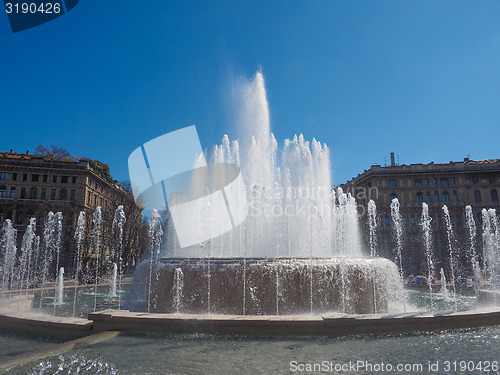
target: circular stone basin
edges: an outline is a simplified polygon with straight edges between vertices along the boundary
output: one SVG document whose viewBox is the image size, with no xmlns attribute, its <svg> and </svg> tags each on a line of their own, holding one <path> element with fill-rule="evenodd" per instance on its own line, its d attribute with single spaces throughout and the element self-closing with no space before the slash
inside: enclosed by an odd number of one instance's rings
<svg viewBox="0 0 500 375">
<path fill-rule="evenodd" d="M 384 312 L 388 311 L 388 301 L 393 288 L 398 289 L 401 285 L 397 268 L 390 260 L 382 258 L 340 258 L 287 259 L 243 259 L 239 258 L 225 259 L 162 259 L 154 263 L 144 262 L 140 271 L 143 281 L 151 277 L 147 293 L 147 301 L 150 312 L 175 313 L 206 313 L 256 315 L 279 315 L 320 313 L 330 311 L 360 314 Z"/>
</svg>

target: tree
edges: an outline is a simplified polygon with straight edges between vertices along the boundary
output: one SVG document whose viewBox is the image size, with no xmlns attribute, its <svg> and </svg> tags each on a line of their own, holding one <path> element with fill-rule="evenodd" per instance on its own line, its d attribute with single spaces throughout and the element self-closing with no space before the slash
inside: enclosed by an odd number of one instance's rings
<svg viewBox="0 0 500 375">
<path fill-rule="evenodd" d="M 38 145 L 35 150 L 35 155 L 40 155 L 50 160 L 67 160 L 78 161 L 79 158 L 69 153 L 64 147 L 52 145 L 46 147 L 42 145 Z"/>
</svg>

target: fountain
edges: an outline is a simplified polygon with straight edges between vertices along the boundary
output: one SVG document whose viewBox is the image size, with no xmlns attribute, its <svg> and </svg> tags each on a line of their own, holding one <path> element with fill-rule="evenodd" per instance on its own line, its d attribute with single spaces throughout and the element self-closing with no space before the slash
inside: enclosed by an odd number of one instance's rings
<svg viewBox="0 0 500 375">
<path fill-rule="evenodd" d="M 446 299 L 449 298 L 449 293 L 447 289 L 447 282 L 444 270 L 443 268 L 440 269 L 441 281 L 441 286 L 440 293 L 441 291 L 441 296 Z"/>
<path fill-rule="evenodd" d="M 121 295 L 116 293 L 116 272 L 119 276 L 118 287 L 120 292 L 122 287 L 123 263 L 122 255 L 123 251 L 123 235 L 124 227 L 126 220 L 126 216 L 123 207 L 123 205 L 119 205 L 115 212 L 115 216 L 113 222 L 113 234 L 118 228 L 118 268 L 115 263 L 113 271 L 113 276 L 115 292 L 111 295 L 114 297 L 118 296 L 118 309 L 121 305 Z"/>
<path fill-rule="evenodd" d="M 433 308 L 432 283 L 431 281 L 433 277 L 434 273 L 434 264 L 432 254 L 431 226 L 431 222 L 432 220 L 429 214 L 428 204 L 422 202 L 422 211 L 421 224 L 423 231 L 425 251 L 427 263 L 428 271 L 428 281 L 429 289 L 430 305 L 431 311 Z"/>
<path fill-rule="evenodd" d="M 451 277 L 453 296 L 455 303 L 455 309 L 457 309 L 456 281 L 455 274 L 455 256 L 453 242 L 453 232 L 450 215 L 448 208 L 445 204 L 442 208 L 445 215 L 445 222 L 446 226 L 448 243 L 449 258 Z"/>
<path fill-rule="evenodd" d="M 147 312 L 201 312 L 208 313 L 274 315 L 339 311 L 354 313 L 366 313 L 387 310 L 391 298 L 402 288 L 396 266 L 387 259 L 366 257 L 362 248 L 356 203 L 353 197 L 339 189 L 331 189 L 329 148 L 314 139 L 310 142 L 301 135 L 285 140 L 281 149 L 270 130 L 269 113 L 263 77 L 260 71 L 242 91 L 241 139 L 232 141 L 225 135 L 220 146 L 215 146 L 208 158 L 211 163 L 238 164 L 245 181 L 249 211 L 247 220 L 231 231 L 200 244 L 181 248 L 176 238 L 174 225 L 168 221 L 162 242 L 160 259 L 156 260 L 156 244 L 151 249 L 151 258 L 140 267 L 136 276 L 147 281 Z M 216 212 L 215 207 L 208 207 L 202 220 L 207 231 L 211 232 Z M 181 271 L 183 276 L 182 293 L 177 293 Z M 191 189 L 200 189 L 195 180 L 190 183 Z M 371 254 L 375 255 L 375 241 L 371 247 Z M 192 191 L 186 191 L 183 196 L 189 196 Z"/>
<path fill-rule="evenodd" d="M 56 282 L 55 296 L 54 301 L 54 305 L 61 305 L 63 304 L 64 290 L 64 267 L 61 267 L 59 270 Z"/>
</svg>

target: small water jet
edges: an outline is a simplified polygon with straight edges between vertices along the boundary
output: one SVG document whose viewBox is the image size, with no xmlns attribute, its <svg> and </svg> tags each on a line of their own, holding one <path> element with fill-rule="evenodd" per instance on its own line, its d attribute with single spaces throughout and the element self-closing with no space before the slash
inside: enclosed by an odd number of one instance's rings
<svg viewBox="0 0 500 375">
<path fill-rule="evenodd" d="M 56 282 L 55 291 L 54 305 L 61 305 L 63 304 L 64 292 L 64 267 L 61 267 L 59 270 Z"/>
<path fill-rule="evenodd" d="M 455 256 L 453 242 L 453 231 L 452 227 L 450 214 L 447 206 L 444 204 L 442 208 L 445 215 L 445 221 L 447 233 L 448 244 L 449 256 L 450 260 L 449 260 L 451 276 L 452 289 L 453 293 L 453 298 L 455 302 L 455 310 L 458 308 L 457 305 L 456 287 L 455 270 Z"/>
<path fill-rule="evenodd" d="M 432 253 L 431 225 L 432 220 L 429 214 L 429 209 L 427 203 L 422 203 L 422 209 L 421 224 L 423 231 L 425 251 L 427 263 L 428 273 L 428 280 L 430 303 L 430 307 L 432 311 L 433 308 L 432 280 L 434 273 L 434 265 Z"/>
</svg>

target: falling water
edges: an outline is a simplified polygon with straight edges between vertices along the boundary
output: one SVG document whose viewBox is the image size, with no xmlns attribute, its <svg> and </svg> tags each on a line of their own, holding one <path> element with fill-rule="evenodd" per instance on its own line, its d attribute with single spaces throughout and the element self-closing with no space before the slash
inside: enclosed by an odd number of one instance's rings
<svg viewBox="0 0 500 375">
<path fill-rule="evenodd" d="M 117 274 L 118 268 L 116 263 L 114 263 L 113 266 L 112 276 L 111 280 L 109 296 L 110 299 L 118 296 L 117 289 Z"/>
<path fill-rule="evenodd" d="M 20 279 L 20 285 L 19 289 L 22 291 L 25 285 L 27 289 L 30 287 L 29 272 L 31 265 L 33 253 L 33 247 L 35 236 L 36 222 L 36 218 L 31 218 L 29 224 L 26 229 L 23 237 L 21 249 L 20 268 L 21 272 Z"/>
<path fill-rule="evenodd" d="M 175 271 L 174 275 L 173 294 L 174 298 L 173 299 L 173 310 L 177 313 L 181 312 L 180 311 L 182 301 L 184 282 L 184 276 L 183 272 L 181 268 L 176 268 Z"/>
<path fill-rule="evenodd" d="M 2 235 L 0 241 L 0 249 L 3 254 L 4 260 L 2 270 L 2 297 L 4 297 L 7 290 L 11 289 L 14 278 L 14 268 L 16 259 L 17 247 L 17 230 L 13 228 L 11 220 L 7 219 L 4 223 L 2 229 Z"/>
<path fill-rule="evenodd" d="M 403 226 L 402 228 L 403 222 L 402 217 L 400 213 L 400 204 L 398 199 L 394 198 L 391 203 L 391 214 L 392 220 L 394 224 L 394 231 L 396 239 L 397 253 L 397 258 L 399 265 L 400 274 L 403 275 L 402 254 L 402 242 Z"/>
<path fill-rule="evenodd" d="M 479 291 L 479 269 L 480 271 L 479 263 L 477 258 L 475 246 L 476 246 L 476 226 L 472 208 L 469 204 L 465 209 L 466 211 L 466 221 L 468 229 L 469 235 L 469 242 L 468 257 L 470 261 L 475 282 L 474 283 L 474 288 L 477 295 Z"/>
<path fill-rule="evenodd" d="M 447 289 L 447 282 L 444 270 L 443 268 L 440 269 L 441 281 L 441 294 L 444 299 L 449 298 L 449 293 Z"/>
<path fill-rule="evenodd" d="M 451 278 L 453 291 L 453 298 L 455 302 L 455 309 L 457 309 L 456 285 L 455 278 L 455 257 L 453 249 L 453 230 L 452 228 L 450 214 L 447 206 L 443 205 L 442 209 L 443 209 L 445 216 L 445 222 L 447 231 L 448 245 L 450 261 Z"/>
<path fill-rule="evenodd" d="M 62 305 L 63 303 L 64 289 L 64 267 L 61 267 L 58 274 L 56 284 L 55 293 L 54 306 L 57 305 Z"/>
<path fill-rule="evenodd" d="M 482 211 L 482 226 L 483 234 L 482 232 L 483 242 L 483 274 L 486 279 L 490 275 L 490 271 L 492 271 L 493 256 L 494 250 L 493 238 L 491 226 L 490 217 L 487 209 L 483 208 Z"/>
<path fill-rule="evenodd" d="M 55 225 L 56 225 L 54 212 L 50 211 L 47 215 L 45 219 L 43 234 L 43 249 L 41 254 L 42 256 L 40 269 L 40 273 L 41 287 L 39 308 L 41 309 L 43 300 L 44 290 L 45 283 L 49 275 L 50 269 L 52 265 L 55 249 Z"/>
<path fill-rule="evenodd" d="M 498 274 L 500 272 L 499 268 L 500 262 L 499 260 L 500 256 L 500 229 L 498 223 L 497 215 L 496 213 L 496 209 L 489 208 L 488 213 L 490 218 L 491 228 L 491 254 L 490 258 L 491 260 L 490 265 L 491 271 L 493 276 Z"/>
<path fill-rule="evenodd" d="M 85 224 L 86 216 L 84 211 L 80 211 L 75 230 L 74 238 L 76 242 L 76 263 L 74 279 L 75 284 L 73 304 L 73 316 L 75 316 L 76 312 L 77 289 L 79 284 L 80 270 L 80 256 L 82 244 L 84 239 L 85 231 Z"/>
<path fill-rule="evenodd" d="M 160 248 L 163 234 L 163 230 L 161 225 L 160 216 L 157 210 L 153 209 L 150 216 L 148 226 L 149 243 L 150 259 L 149 275 L 148 284 L 147 307 L 147 311 L 150 312 L 151 307 L 151 303 L 153 299 L 151 295 L 152 272 L 153 268 L 153 262 L 159 259 L 160 253 Z M 153 300 L 156 301 L 156 296 Z"/>
<path fill-rule="evenodd" d="M 125 213 L 122 205 L 119 205 L 115 212 L 115 216 L 113 222 L 113 232 L 115 232 L 115 229 L 118 228 L 118 267 L 119 283 L 118 287 L 120 292 L 122 287 L 123 263 L 123 238 L 124 226 L 126 219 Z M 121 295 L 122 294 L 118 293 L 118 310 L 121 306 Z"/>
<path fill-rule="evenodd" d="M 91 233 L 92 235 L 94 250 L 95 268 L 95 272 L 94 279 L 95 277 L 94 290 L 94 312 L 96 311 L 97 303 L 97 287 L 99 276 L 99 260 L 101 256 L 101 231 L 103 221 L 102 218 L 102 211 L 100 206 L 97 206 L 95 211 L 93 215 L 93 228 Z"/>
<path fill-rule="evenodd" d="M 424 242 L 427 263 L 428 271 L 428 281 L 429 291 L 431 310 L 433 309 L 433 305 L 432 284 L 431 280 L 432 280 L 434 273 L 434 265 L 432 253 L 431 225 L 432 220 L 429 214 L 429 209 L 427 203 L 422 203 L 422 210 L 421 225 L 423 230 Z"/>
<path fill-rule="evenodd" d="M 371 198 L 368 204 L 368 218 L 369 228 L 370 256 L 373 257 L 377 256 L 376 245 L 377 247 L 377 237 L 376 233 L 377 229 L 376 212 L 376 204 Z"/>
</svg>

